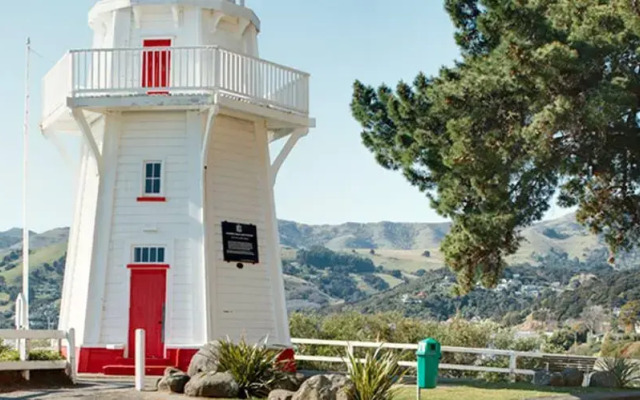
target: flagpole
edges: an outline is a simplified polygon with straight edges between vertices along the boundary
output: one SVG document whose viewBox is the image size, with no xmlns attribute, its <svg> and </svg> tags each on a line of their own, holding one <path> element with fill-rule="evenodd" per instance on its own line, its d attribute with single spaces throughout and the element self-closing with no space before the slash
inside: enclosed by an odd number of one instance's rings
<svg viewBox="0 0 640 400">
<path fill-rule="evenodd" d="M 25 329 L 29 329 L 29 231 L 27 222 L 27 199 L 28 165 L 29 143 L 29 110 L 30 96 L 29 89 L 30 67 L 30 61 L 31 45 L 30 38 L 27 38 L 26 45 L 26 61 L 25 84 L 25 97 L 24 114 L 23 137 L 24 142 L 23 147 L 24 154 L 23 155 L 23 222 L 23 284 L 24 308 L 25 321 L 23 321 Z"/>
</svg>

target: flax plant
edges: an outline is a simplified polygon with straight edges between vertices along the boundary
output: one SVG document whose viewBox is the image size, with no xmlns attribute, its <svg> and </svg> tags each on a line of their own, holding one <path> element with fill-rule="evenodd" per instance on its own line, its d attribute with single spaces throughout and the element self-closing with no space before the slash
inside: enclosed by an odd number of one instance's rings
<svg viewBox="0 0 640 400">
<path fill-rule="evenodd" d="M 382 354 L 379 347 L 372 355 L 369 351 L 363 360 L 358 359 L 352 354 L 348 354 L 348 361 L 349 377 L 353 384 L 350 394 L 351 400 L 394 400 L 396 397 L 396 392 L 393 386 L 397 380 L 401 378 L 404 374 L 398 364 L 398 358 L 390 352 Z"/>
<path fill-rule="evenodd" d="M 282 379 L 283 374 L 278 367 L 280 363 L 278 359 L 280 351 L 268 348 L 265 341 L 254 344 L 249 344 L 243 339 L 236 344 L 228 338 L 218 343 L 219 372 L 229 372 L 238 384 L 240 391 L 240 395 L 246 398 L 258 397 L 259 398 L 266 397 L 275 383 Z"/>
</svg>

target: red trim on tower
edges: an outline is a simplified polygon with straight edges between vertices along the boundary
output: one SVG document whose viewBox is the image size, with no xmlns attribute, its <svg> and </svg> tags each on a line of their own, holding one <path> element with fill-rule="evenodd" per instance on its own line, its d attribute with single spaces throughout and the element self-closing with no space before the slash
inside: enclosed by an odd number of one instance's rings
<svg viewBox="0 0 640 400">
<path fill-rule="evenodd" d="M 116 364 L 119 359 L 123 358 L 124 353 L 124 349 L 89 348 L 83 347 L 78 350 L 78 373 L 102 373 L 105 365 Z"/>
<path fill-rule="evenodd" d="M 137 201 L 140 202 L 166 202 L 166 197 L 158 196 L 154 197 L 150 196 L 140 196 L 142 197 L 137 197 Z"/>
<path fill-rule="evenodd" d="M 134 371 L 133 365 L 134 361 L 132 358 L 124 358 L 124 349 L 112 349 L 102 348 L 83 347 L 76 349 L 77 353 L 78 373 L 104 373 L 113 374 L 114 371 L 127 375 L 133 375 Z M 148 374 L 157 375 L 161 375 L 167 365 L 165 363 L 178 368 L 183 371 L 187 371 L 192 358 L 198 351 L 198 349 L 192 348 L 165 348 L 166 359 L 147 359 L 148 369 L 154 369 L 154 371 L 148 371 Z M 279 361 L 284 361 L 284 365 L 280 368 L 287 372 L 296 372 L 296 364 L 294 358 L 294 351 L 291 347 L 282 351 L 278 358 Z M 105 371 L 105 367 L 113 369 L 111 371 Z M 66 355 L 66 347 L 62 350 Z"/>
<path fill-rule="evenodd" d="M 137 263 L 135 264 L 129 264 L 128 263 L 127 268 L 132 269 L 138 268 L 143 269 L 169 269 L 170 265 L 169 264 L 151 263 Z"/>
<path fill-rule="evenodd" d="M 166 348 L 166 358 L 170 359 L 173 364 L 179 369 L 186 372 L 193 357 L 198 351 L 198 349 L 186 348 Z"/>
</svg>

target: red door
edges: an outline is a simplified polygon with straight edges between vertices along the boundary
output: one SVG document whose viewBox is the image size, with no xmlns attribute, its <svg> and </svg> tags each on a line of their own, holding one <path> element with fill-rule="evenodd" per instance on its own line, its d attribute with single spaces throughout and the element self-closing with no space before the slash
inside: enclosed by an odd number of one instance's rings
<svg viewBox="0 0 640 400">
<path fill-rule="evenodd" d="M 145 329 L 146 358 L 164 358 L 164 329 L 166 282 L 166 269 L 145 267 L 137 268 L 132 264 L 131 273 L 130 298 L 129 329 L 129 357 L 133 359 L 135 352 L 135 329 Z"/>
<path fill-rule="evenodd" d="M 143 87 L 156 89 L 161 88 L 169 88 L 169 83 L 171 56 L 170 51 L 163 49 L 159 50 L 147 49 L 148 48 L 165 48 L 171 46 L 171 39 L 152 39 L 150 40 L 144 40 L 143 45 L 145 49 L 143 52 L 143 59 L 142 82 Z M 148 92 L 148 94 L 169 94 L 166 90 L 156 90 Z"/>
</svg>

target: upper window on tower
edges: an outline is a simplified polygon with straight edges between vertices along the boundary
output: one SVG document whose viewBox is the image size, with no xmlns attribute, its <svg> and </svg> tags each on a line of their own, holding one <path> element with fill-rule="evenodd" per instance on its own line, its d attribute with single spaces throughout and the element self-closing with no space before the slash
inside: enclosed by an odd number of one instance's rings
<svg viewBox="0 0 640 400">
<path fill-rule="evenodd" d="M 154 197 L 162 195 L 162 161 L 155 161 L 145 161 L 143 167 L 144 171 L 143 194 L 145 196 L 150 196 Z"/>
</svg>

